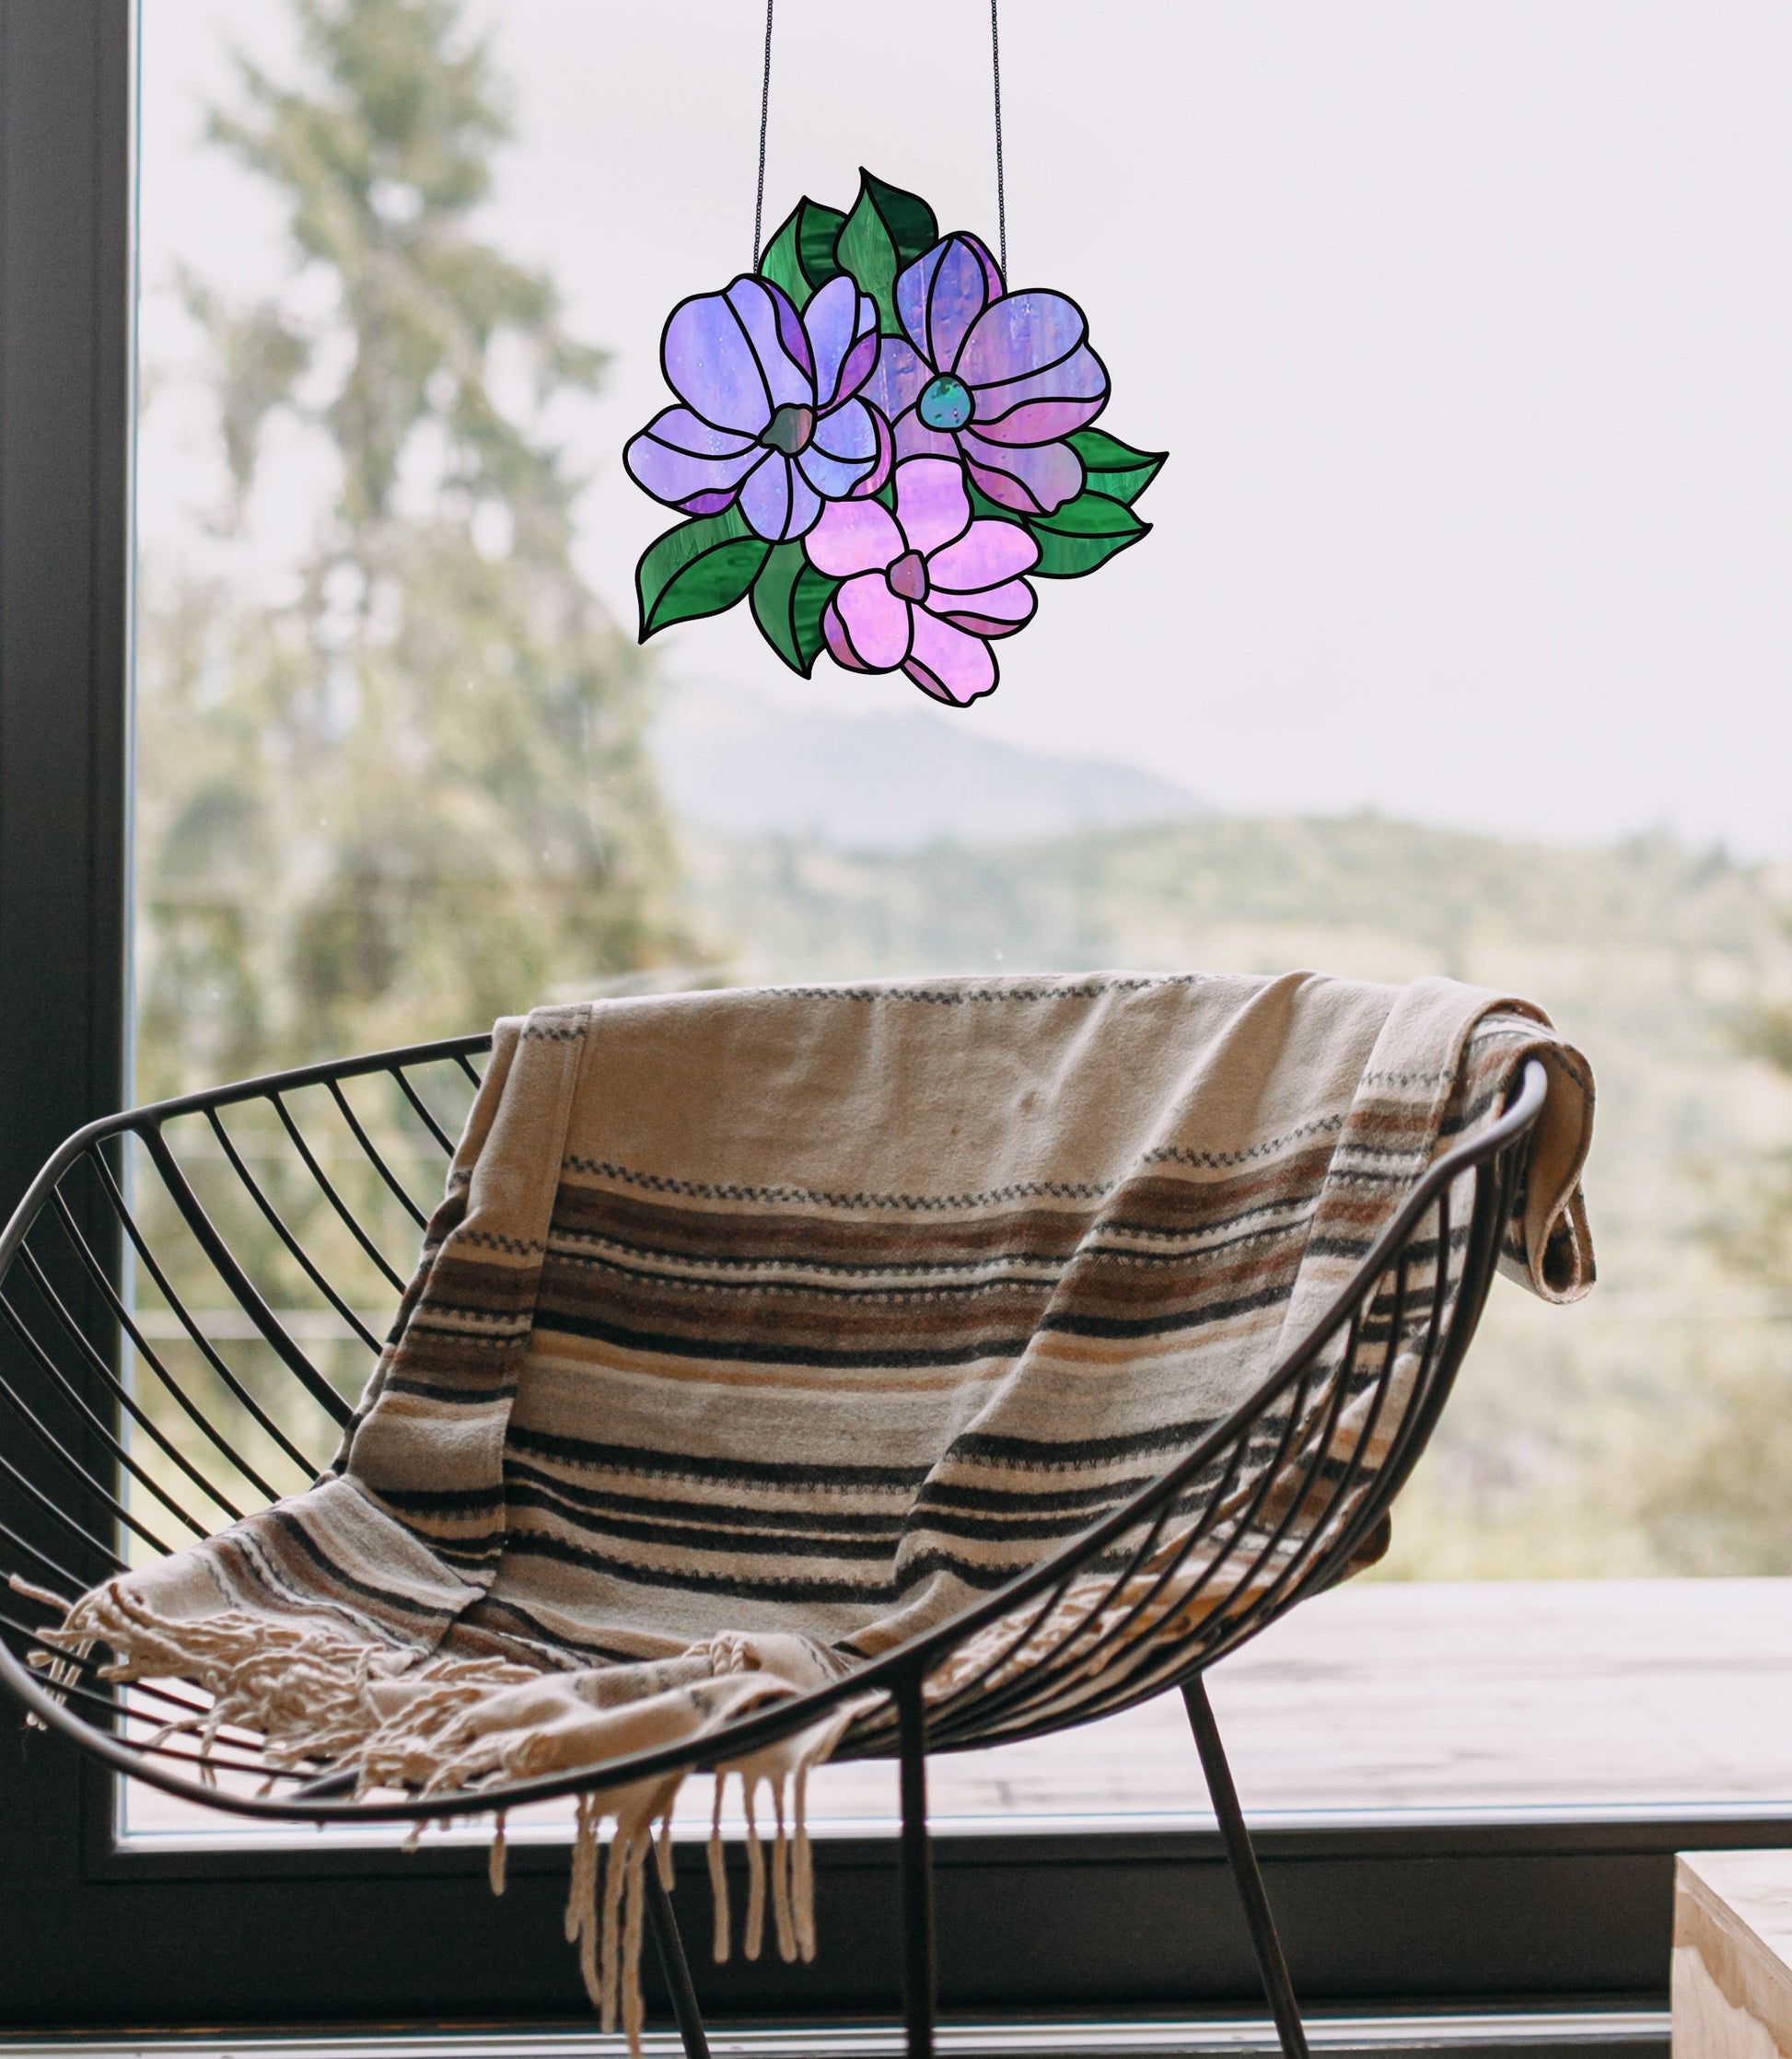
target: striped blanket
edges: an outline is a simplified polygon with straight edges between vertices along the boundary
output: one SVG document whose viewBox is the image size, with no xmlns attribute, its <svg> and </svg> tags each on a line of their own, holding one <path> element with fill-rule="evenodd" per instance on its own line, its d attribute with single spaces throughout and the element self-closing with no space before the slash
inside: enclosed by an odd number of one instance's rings
<svg viewBox="0 0 1792 2059">
<path fill-rule="evenodd" d="M 547 1008 L 498 1025 L 491 1061 L 392 1333 L 330 1472 L 314 1487 L 162 1564 L 96 1589 L 70 1612 L 63 1640 L 111 1647 L 115 1678 L 186 1677 L 212 1692 L 216 1717 L 262 1732 L 272 1762 L 354 1768 L 364 1786 L 441 1789 L 594 1764 L 646 1746 L 701 1739 L 733 1714 L 830 1681 L 986 1595 L 1124 1499 L 1247 1397 L 1312 1324 L 1429 1161 L 1492 1114 L 1527 1054 L 1546 1059 L 1552 1091 L 1502 1264 L 1548 1301 L 1584 1294 L 1593 1268 L 1578 1187 L 1593 1099 L 1586 1064 L 1526 1005 L 1440 979 L 1397 989 L 1298 973 L 1278 978 L 1104 975 L 710 993 Z M 677 1779 L 602 1792 L 581 1802 L 571 1924 L 594 1998 L 637 2033 L 641 1866 Z M 780 1837 L 747 1918 L 754 1951 L 768 1898 L 782 1950 L 813 1950 L 805 1847 L 784 1837 L 786 1792 L 855 1718 L 855 1704 L 739 1767 L 751 1792 L 771 1783 Z M 598 1832 L 615 1822 L 602 1894 Z"/>
</svg>

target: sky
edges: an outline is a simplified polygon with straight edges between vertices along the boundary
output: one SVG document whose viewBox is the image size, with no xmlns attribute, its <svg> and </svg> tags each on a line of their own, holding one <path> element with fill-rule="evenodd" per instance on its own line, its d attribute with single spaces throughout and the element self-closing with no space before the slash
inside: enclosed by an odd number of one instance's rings
<svg viewBox="0 0 1792 2059">
<path fill-rule="evenodd" d="M 741 611 L 657 638 L 665 675 L 840 714 L 921 710 L 1007 743 L 1140 765 L 1231 814 L 1359 809 L 1571 843 L 1660 828 L 1745 855 L 1792 856 L 1792 12 L 1779 0 L 1006 0 L 1002 22 L 1010 284 L 1065 290 L 1084 307 L 1113 386 L 1102 426 L 1171 459 L 1140 506 L 1154 532 L 1089 580 L 1043 583 L 1038 619 L 1005 649 L 998 693 L 963 712 L 937 710 L 900 677 L 785 673 Z M 576 329 L 615 354 L 606 394 L 579 421 L 581 565 L 621 619 L 634 622 L 633 564 L 669 517 L 626 479 L 620 447 L 667 399 L 656 355 L 666 312 L 751 266 L 763 17 L 758 0 L 468 0 L 512 88 L 517 123 L 486 226 L 509 251 L 552 269 Z M 862 164 L 994 242 L 995 205 L 987 15 L 982 0 L 776 0 L 766 194 L 768 231 L 803 192 L 847 206 Z M 233 41 L 289 63 L 285 0 L 143 0 L 143 351 L 153 374 L 177 371 L 185 343 L 165 289 L 175 259 L 244 297 L 277 276 L 285 256 L 265 197 L 200 138 L 202 106 L 228 88 Z M 142 447 L 142 529 L 150 547 L 178 552 L 198 471 L 196 426 L 169 409 Z"/>
</svg>

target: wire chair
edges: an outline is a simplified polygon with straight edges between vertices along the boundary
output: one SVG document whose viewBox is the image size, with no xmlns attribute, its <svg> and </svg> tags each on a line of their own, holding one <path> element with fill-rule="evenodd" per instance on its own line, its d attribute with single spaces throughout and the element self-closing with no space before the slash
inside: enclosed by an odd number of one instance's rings
<svg viewBox="0 0 1792 2059">
<path fill-rule="evenodd" d="M 40 1640 L 64 1600 L 311 1483 L 333 1449 L 403 1286 L 491 1041 L 482 1034 L 300 1068 L 126 1111 L 80 1130 L 44 1166 L 0 1237 L 0 1681 L 36 1720 L 120 1773 L 191 1802 L 277 1823 L 423 1821 L 513 1808 L 689 1766 L 689 1743 L 579 1771 L 457 1793 L 355 1798 L 326 1765 L 271 1771 L 253 1735 L 225 1729 L 202 1747 L 186 1725 L 206 1713 L 203 1691 L 179 1682 L 141 1682 L 121 1693 L 87 1658 L 44 1658 Z M 1284 2053 L 1306 2059 L 1302 2022 L 1202 1673 L 1285 1611 L 1347 1572 L 1421 1454 L 1479 1319 L 1548 1088 L 1544 1066 L 1531 1059 L 1497 1119 L 1430 1167 L 1318 1323 L 1244 1402 L 1119 1506 L 953 1619 L 826 1686 L 734 1721 L 704 1740 L 704 1765 L 739 1758 L 876 1689 L 834 1755 L 900 1760 L 903 2015 L 910 2059 L 932 2053 L 936 1981 L 925 1754 L 1017 1740 L 1094 1719 L 1180 1687 Z M 704 2026 L 669 1900 L 648 1866 L 648 1914 L 688 2059 L 707 2059 Z"/>
</svg>

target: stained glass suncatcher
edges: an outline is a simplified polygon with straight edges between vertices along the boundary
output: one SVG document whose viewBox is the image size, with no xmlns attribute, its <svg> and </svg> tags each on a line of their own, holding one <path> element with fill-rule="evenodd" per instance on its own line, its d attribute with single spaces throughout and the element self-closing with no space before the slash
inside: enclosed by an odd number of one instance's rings
<svg viewBox="0 0 1792 2059">
<path fill-rule="evenodd" d="M 823 650 L 848 670 L 897 671 L 948 705 L 968 705 L 999 683 L 995 645 L 1035 619 L 1035 580 L 1086 576 L 1149 532 L 1133 507 L 1165 461 L 1093 425 L 1109 400 L 1109 380 L 1077 303 L 1055 290 L 1009 291 L 988 248 L 966 231 L 942 237 L 927 203 L 865 173 L 850 213 L 803 199 L 767 244 L 755 273 L 681 302 L 667 320 L 660 355 L 675 401 L 628 443 L 624 463 L 639 486 L 688 518 L 650 544 L 636 568 L 642 641 L 671 625 L 748 603 L 763 635 L 787 666 L 808 678 Z"/>
</svg>

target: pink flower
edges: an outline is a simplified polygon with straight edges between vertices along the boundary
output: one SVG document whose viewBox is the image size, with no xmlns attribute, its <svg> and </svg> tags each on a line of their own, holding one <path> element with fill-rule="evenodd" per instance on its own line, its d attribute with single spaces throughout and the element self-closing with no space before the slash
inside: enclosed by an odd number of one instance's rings
<svg viewBox="0 0 1792 2059">
<path fill-rule="evenodd" d="M 1036 596 L 1021 576 L 1038 563 L 1039 547 L 1026 529 L 1004 520 L 972 520 L 960 465 L 939 458 L 918 458 L 895 466 L 895 515 L 874 500 L 832 501 L 803 541 L 808 559 L 818 570 L 843 581 L 828 603 L 821 622 L 831 654 L 844 667 L 867 671 L 902 670 L 925 692 L 948 704 L 963 705 L 995 690 L 999 674 L 989 639 L 1012 634 L 1031 619 Z"/>
</svg>

